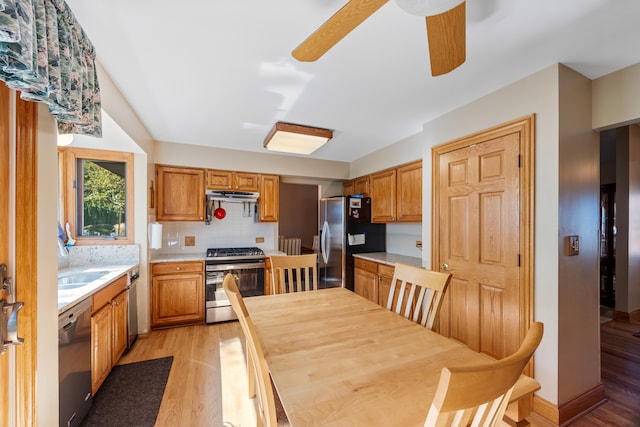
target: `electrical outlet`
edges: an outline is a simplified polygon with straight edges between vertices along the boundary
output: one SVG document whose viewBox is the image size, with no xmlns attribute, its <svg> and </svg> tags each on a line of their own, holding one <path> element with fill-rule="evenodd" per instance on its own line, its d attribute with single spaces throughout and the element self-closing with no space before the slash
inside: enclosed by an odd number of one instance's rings
<svg viewBox="0 0 640 427">
<path fill-rule="evenodd" d="M 264 243 L 264 237 L 256 237 L 255 240 L 256 243 Z"/>
<path fill-rule="evenodd" d="M 195 236 L 185 236 L 185 239 L 184 246 L 195 246 Z"/>
<path fill-rule="evenodd" d="M 422 241 L 420 240 L 416 240 L 416 243 L 415 244 L 416 248 L 422 249 Z"/>
</svg>

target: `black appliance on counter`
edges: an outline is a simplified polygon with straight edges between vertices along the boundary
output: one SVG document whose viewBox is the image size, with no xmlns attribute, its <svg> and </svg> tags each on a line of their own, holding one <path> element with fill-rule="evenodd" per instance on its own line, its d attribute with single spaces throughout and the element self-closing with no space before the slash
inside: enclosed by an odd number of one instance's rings
<svg viewBox="0 0 640 427">
<path fill-rule="evenodd" d="M 386 224 L 371 223 L 371 199 L 347 196 L 338 196 L 320 199 L 320 216 L 319 253 L 318 257 L 320 278 L 319 283 L 319 288 L 338 287 L 344 287 L 354 291 L 354 261 L 352 254 L 374 252 L 384 252 L 386 248 Z"/>
<path fill-rule="evenodd" d="M 264 295 L 264 273 L 265 253 L 258 247 L 232 247 L 230 248 L 211 248 L 207 249 L 205 261 L 205 323 L 213 323 L 236 319 L 237 318 L 223 289 L 223 281 L 226 274 L 231 273 L 235 278 L 240 292 L 243 297 L 248 297 L 260 295 Z"/>
</svg>

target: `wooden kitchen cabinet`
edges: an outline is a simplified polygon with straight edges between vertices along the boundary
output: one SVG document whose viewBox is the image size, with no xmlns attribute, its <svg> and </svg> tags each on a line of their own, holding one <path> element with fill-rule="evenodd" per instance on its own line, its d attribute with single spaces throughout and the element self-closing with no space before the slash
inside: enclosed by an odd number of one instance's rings
<svg viewBox="0 0 640 427">
<path fill-rule="evenodd" d="M 156 170 L 157 196 L 157 212 L 156 217 L 157 221 L 204 221 L 205 199 L 205 173 L 204 169 L 176 167 L 163 165 L 157 165 Z"/>
<path fill-rule="evenodd" d="M 343 190 L 342 194 L 345 195 L 351 195 L 355 194 L 355 185 L 353 180 L 349 180 L 351 181 L 347 181 L 343 182 Z"/>
<path fill-rule="evenodd" d="M 418 161 L 396 168 L 396 222 L 422 222 L 422 161 Z"/>
<path fill-rule="evenodd" d="M 379 299 L 378 294 L 379 290 L 378 263 L 360 258 L 354 258 L 354 291 L 355 293 L 368 299 L 373 302 L 378 303 Z"/>
<path fill-rule="evenodd" d="M 388 298 L 390 291 L 394 271 L 394 267 L 389 265 L 359 258 L 354 258 L 354 292 L 386 308 Z M 394 296 L 394 305 L 397 300 L 397 296 Z"/>
<path fill-rule="evenodd" d="M 370 197 L 370 178 L 367 174 L 367 176 L 360 177 L 343 183 L 343 195 L 347 195 L 362 194 L 366 197 Z"/>
<path fill-rule="evenodd" d="M 200 323 L 204 321 L 204 265 L 202 261 L 194 261 L 192 262 L 178 262 L 156 263 L 152 264 L 152 279 L 151 298 L 152 302 L 151 315 L 151 327 L 163 327 L 187 324 Z"/>
<path fill-rule="evenodd" d="M 279 176 L 275 175 L 260 175 L 259 221 L 264 222 L 277 222 L 279 217 Z"/>
<path fill-rule="evenodd" d="M 128 313 L 126 289 L 128 282 L 127 276 L 123 275 L 111 284 L 96 293 L 93 297 L 91 325 L 91 335 L 92 355 L 91 359 L 92 373 L 92 393 L 95 394 L 126 349 L 128 337 L 127 320 Z"/>
<path fill-rule="evenodd" d="M 396 169 L 391 169 L 380 172 L 371 175 L 371 218 L 372 222 L 387 223 L 395 221 L 396 174 Z"/>
<path fill-rule="evenodd" d="M 206 188 L 212 190 L 231 190 L 236 191 L 259 192 L 259 174 L 253 173 L 218 170 L 212 170 L 210 169 L 206 171 Z"/>
<path fill-rule="evenodd" d="M 370 185 L 372 204 L 372 222 L 382 223 L 399 222 L 422 222 L 422 160 L 408 164 L 376 173 L 370 176 Z"/>
</svg>

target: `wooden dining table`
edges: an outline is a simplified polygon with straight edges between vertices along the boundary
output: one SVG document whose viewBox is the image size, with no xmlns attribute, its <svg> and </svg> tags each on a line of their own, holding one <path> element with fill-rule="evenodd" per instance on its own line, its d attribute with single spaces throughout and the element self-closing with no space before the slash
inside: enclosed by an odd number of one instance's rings
<svg viewBox="0 0 640 427">
<path fill-rule="evenodd" d="M 314 426 L 423 426 L 437 386 L 442 368 L 487 362 L 489 358 L 471 350 L 463 344 L 444 337 L 343 288 L 335 288 L 313 291 L 246 298 L 245 303 L 263 347 L 272 379 L 290 423 L 293 427 Z"/>
</svg>

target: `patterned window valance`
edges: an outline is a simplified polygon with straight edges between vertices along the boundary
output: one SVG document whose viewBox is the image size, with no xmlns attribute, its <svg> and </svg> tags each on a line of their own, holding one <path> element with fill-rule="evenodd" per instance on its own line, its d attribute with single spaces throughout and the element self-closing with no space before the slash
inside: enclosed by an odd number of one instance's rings
<svg viewBox="0 0 640 427">
<path fill-rule="evenodd" d="M 101 106 L 99 86 L 95 65 L 95 53 L 94 48 L 64 0 L 0 0 L 0 78 L 10 87 L 20 91 L 23 99 L 47 103 L 50 111 L 57 118 L 59 133 L 73 133 L 97 137 L 101 137 Z"/>
</svg>

